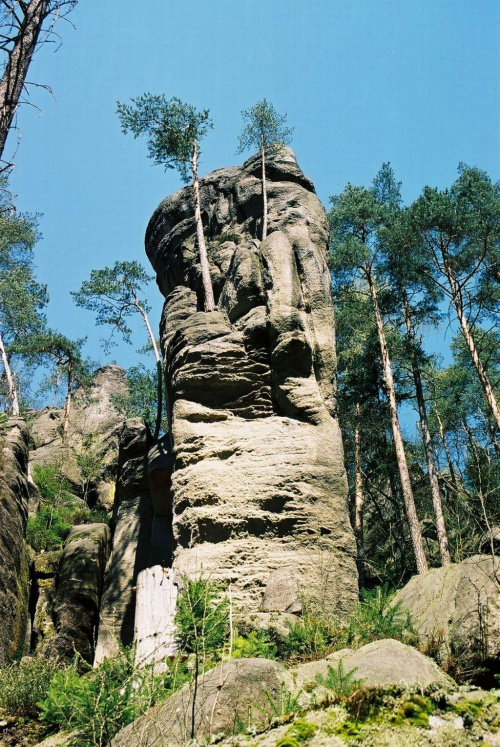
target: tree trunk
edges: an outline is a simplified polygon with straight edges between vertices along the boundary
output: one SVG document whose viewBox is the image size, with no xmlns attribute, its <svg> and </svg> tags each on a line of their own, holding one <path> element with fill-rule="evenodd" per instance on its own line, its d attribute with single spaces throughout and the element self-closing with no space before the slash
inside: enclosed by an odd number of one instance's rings
<svg viewBox="0 0 500 747">
<path fill-rule="evenodd" d="M 157 411 L 155 427 L 154 440 L 158 439 L 161 425 L 162 411 L 162 378 L 163 374 L 162 367 L 162 363 L 154 335 L 147 314 L 136 297 L 135 304 L 142 316 L 152 345 L 156 363 L 157 375 Z M 165 385 L 165 399 L 167 418 L 167 426 L 171 445 L 173 449 L 172 435 L 170 425 L 170 415 L 168 398 L 168 394 Z"/>
<path fill-rule="evenodd" d="M 0 159 L 2 158 L 10 128 L 19 103 L 19 99 L 25 82 L 29 66 L 38 41 L 43 22 L 48 14 L 51 0 L 30 0 L 30 2 L 21 4 L 18 10 L 23 13 L 18 34 L 14 41 L 14 45 L 8 55 L 7 63 L 0 84 Z"/>
<path fill-rule="evenodd" d="M 68 364 L 67 385 L 67 391 L 64 408 L 63 421 L 63 426 L 62 437 L 63 443 L 66 439 L 68 434 L 69 428 L 69 418 L 71 410 L 72 400 L 73 374 L 73 368 L 72 364 Z"/>
<path fill-rule="evenodd" d="M 437 408 L 435 408 L 435 412 L 438 423 L 439 429 L 440 438 L 442 443 L 446 458 L 450 475 L 450 479 L 453 487 L 457 495 L 459 494 L 458 484 L 452 460 L 450 451 L 446 440 L 446 436 L 443 424 Z"/>
<path fill-rule="evenodd" d="M 362 472 L 361 447 L 360 430 L 360 405 L 356 402 L 355 443 L 355 519 L 354 526 L 357 549 L 357 557 L 358 579 L 360 591 L 364 589 L 365 585 L 364 541 L 364 518 L 363 514 L 364 498 Z"/>
<path fill-rule="evenodd" d="M 207 251 L 203 231 L 203 226 L 201 216 L 201 208 L 199 188 L 198 169 L 198 154 L 197 145 L 195 142 L 192 157 L 193 187 L 193 191 L 195 207 L 195 217 L 200 260 L 201 274 L 204 293 L 204 308 L 205 312 L 210 312 L 214 310 L 215 304 L 209 266 Z"/>
<path fill-rule="evenodd" d="M 262 175 L 262 185 L 263 207 L 263 218 L 262 237 L 262 241 L 266 240 L 267 234 L 267 230 L 268 218 L 267 211 L 268 213 L 267 202 L 267 187 L 266 183 L 265 160 L 265 148 L 264 143 L 262 138 L 261 147 Z"/>
<path fill-rule="evenodd" d="M 420 425 L 425 452 L 434 511 L 435 515 L 437 536 L 440 550 L 441 562 L 443 566 L 450 564 L 451 560 L 449 550 L 447 533 L 444 518 L 437 474 L 433 453 L 431 436 L 429 429 L 422 380 L 419 366 L 416 357 L 416 346 L 414 333 L 412 325 L 411 311 L 406 293 L 403 288 L 403 298 L 407 336 L 410 346 L 412 362 L 412 368 L 418 408 Z"/>
<path fill-rule="evenodd" d="M 380 313 L 374 279 L 370 268 L 365 269 L 370 291 L 378 334 L 386 391 L 389 405 L 394 443 L 403 496 L 417 568 L 419 574 L 425 573 L 428 569 L 421 532 L 414 500 L 401 430 L 399 421 L 392 368 L 382 318 Z"/>
<path fill-rule="evenodd" d="M 461 293 L 450 266 L 444 245 L 441 242 L 441 254 L 445 271 L 450 288 L 452 301 L 455 308 L 460 325 L 475 368 L 479 377 L 486 399 L 488 403 L 498 431 L 500 432 L 500 410 L 492 387 L 485 369 L 481 361 L 474 341 L 473 336 L 464 311 Z"/>
<path fill-rule="evenodd" d="M 11 402 L 10 411 L 13 416 L 19 416 L 20 412 L 18 395 L 13 374 L 11 370 L 7 354 L 5 348 L 2 336 L 0 334 L 0 352 L 9 390 L 8 396 Z"/>
</svg>

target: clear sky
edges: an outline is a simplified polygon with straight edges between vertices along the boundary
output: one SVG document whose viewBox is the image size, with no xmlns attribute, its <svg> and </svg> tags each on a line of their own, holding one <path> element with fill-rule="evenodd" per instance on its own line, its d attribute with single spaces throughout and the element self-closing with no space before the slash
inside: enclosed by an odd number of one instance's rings
<svg viewBox="0 0 500 747">
<path fill-rule="evenodd" d="M 313 179 L 320 198 L 326 206 L 330 195 L 340 192 L 346 183 L 369 184 L 383 161 L 390 161 L 402 185 L 405 202 L 414 199 L 425 184 L 446 188 L 455 179 L 459 162 L 480 166 L 496 180 L 500 177 L 500 3 L 492 0 L 143 0 L 81 0 L 71 17 L 76 29 L 63 22 L 56 27 L 64 42 L 57 52 L 49 44 L 36 54 L 28 79 L 52 86 L 55 98 L 35 87 L 29 100 L 43 109 L 43 117 L 35 108 L 23 106 L 18 121 L 22 134 L 12 181 L 20 210 L 42 213 L 40 226 L 43 238 L 37 249 L 38 278 L 50 286 L 49 323 L 70 337 L 88 336 L 86 353 L 105 362 L 98 342 L 104 331 L 93 327 L 93 314 L 75 307 L 70 296 L 93 269 L 113 264 L 118 259 L 136 259 L 148 265 L 142 245 L 149 216 L 162 198 L 182 186 L 175 171 L 164 172 L 146 159 L 146 143 L 121 134 L 115 104 L 147 91 L 179 97 L 199 108 L 209 108 L 216 127 L 205 140 L 200 173 L 241 161 L 235 154 L 242 112 L 265 96 L 294 128 L 293 146 L 302 169 Z M 126 366 L 138 360 L 132 349 L 120 345 L 113 354 L 119 364 Z M 155 327 L 158 323 L 162 300 L 154 284 L 149 293 Z M 136 348 L 145 342 L 138 333 Z"/>
</svg>

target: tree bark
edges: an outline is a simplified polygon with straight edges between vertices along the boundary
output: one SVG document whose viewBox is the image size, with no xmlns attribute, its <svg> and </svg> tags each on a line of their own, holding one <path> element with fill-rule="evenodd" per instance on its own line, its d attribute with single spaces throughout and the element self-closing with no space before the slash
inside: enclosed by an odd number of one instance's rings
<svg viewBox="0 0 500 747">
<path fill-rule="evenodd" d="M 142 316 L 152 345 L 156 363 L 157 375 L 157 411 L 155 427 L 154 440 L 158 439 L 161 425 L 162 409 L 162 393 L 163 389 L 162 384 L 162 378 L 163 374 L 162 367 L 162 363 L 154 335 L 147 315 L 137 298 L 134 303 Z M 167 416 L 167 426 L 171 445 L 173 449 L 172 435 L 170 425 L 170 415 L 168 398 L 168 394 L 165 385 L 165 401 Z"/>
<path fill-rule="evenodd" d="M 365 272 L 369 286 L 375 318 L 383 368 L 384 379 L 390 412 L 392 430 L 399 473 L 412 544 L 416 562 L 417 570 L 419 574 L 425 573 L 428 569 L 421 532 L 414 500 L 398 414 L 392 368 L 382 319 L 379 307 L 375 282 L 370 268 L 365 268 Z"/>
<path fill-rule="evenodd" d="M 268 218 L 267 211 L 268 213 L 267 200 L 267 186 L 266 182 L 265 161 L 265 146 L 262 138 L 261 145 L 262 176 L 262 185 L 263 207 L 263 220 L 262 237 L 262 241 L 266 240 L 267 234 Z"/>
<path fill-rule="evenodd" d="M 71 363 L 68 364 L 67 385 L 67 391 L 64 408 L 63 421 L 63 425 L 62 440 L 65 441 L 67 437 L 69 429 L 69 418 L 71 410 L 72 400 L 73 374 L 73 367 Z"/>
<path fill-rule="evenodd" d="M 208 256 L 203 231 L 203 225 L 201 217 L 201 208 L 199 188 L 198 169 L 198 152 L 197 145 L 195 142 L 192 157 L 193 191 L 195 207 L 195 217 L 200 260 L 201 274 L 204 293 L 204 308 L 205 312 L 210 312 L 214 310 L 215 304 L 209 267 Z"/>
<path fill-rule="evenodd" d="M 447 533 L 444 518 L 438 478 L 435 464 L 431 437 L 428 425 L 427 414 L 420 369 L 416 357 L 416 345 L 412 322 L 411 311 L 406 293 L 403 289 L 403 297 L 405 320 L 412 361 L 412 368 L 419 415 L 419 419 L 426 459 L 436 524 L 442 566 L 451 564 Z"/>
<path fill-rule="evenodd" d="M 354 527 L 357 549 L 357 557 L 358 579 L 360 591 L 364 589 L 365 585 L 364 539 L 364 517 L 363 513 L 364 499 L 361 452 L 360 423 L 360 404 L 356 403 L 355 414 L 356 412 L 355 433 L 355 517 Z"/>
<path fill-rule="evenodd" d="M 9 391 L 8 395 L 11 403 L 10 411 L 13 416 L 19 416 L 20 412 L 18 394 L 14 379 L 2 337 L 0 334 L 0 353 L 7 381 Z"/>
<path fill-rule="evenodd" d="M 15 39 L 13 48 L 9 51 L 7 63 L 0 84 L 0 159 L 2 158 L 7 139 L 25 82 L 29 66 L 38 41 L 43 22 L 50 11 L 50 0 L 30 0 L 30 2 L 21 4 L 19 9 L 23 14 L 20 24 L 19 31 Z"/>
<path fill-rule="evenodd" d="M 450 288 L 452 301 L 456 311 L 457 315 L 467 347 L 470 353 L 473 364 L 477 372 L 479 378 L 497 428 L 500 433 L 500 410 L 492 387 L 477 350 L 474 339 L 463 308 L 463 304 L 460 289 L 453 274 L 443 241 L 441 243 L 440 249 L 447 280 Z"/>
</svg>

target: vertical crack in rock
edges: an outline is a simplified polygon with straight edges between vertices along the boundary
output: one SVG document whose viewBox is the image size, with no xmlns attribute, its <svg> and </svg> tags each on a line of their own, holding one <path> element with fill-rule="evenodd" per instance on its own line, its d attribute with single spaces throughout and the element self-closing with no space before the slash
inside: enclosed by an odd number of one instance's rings
<svg viewBox="0 0 500 747">
<path fill-rule="evenodd" d="M 244 165 L 217 170 L 200 181 L 202 210 L 217 308 L 213 313 L 201 312 L 202 287 L 189 187 L 163 200 L 151 219 L 146 233 L 146 250 L 165 300 L 160 332 L 172 415 L 174 458 L 171 492 L 175 548 L 173 572 L 195 576 L 201 572 L 230 583 L 236 607 L 244 611 L 258 611 L 268 580 L 274 585 L 269 600 L 287 597 L 274 589 L 281 569 L 286 569 L 284 584 L 321 603 L 327 611 L 345 616 L 357 598 L 355 547 L 347 509 L 347 489 L 340 432 L 335 413 L 335 357 L 333 312 L 327 258 L 328 222 L 310 180 L 302 173 L 291 150 L 284 148 L 270 158 L 267 169 L 269 196 L 268 237 L 261 243 L 262 202 L 259 157 L 250 158 Z"/>
</svg>

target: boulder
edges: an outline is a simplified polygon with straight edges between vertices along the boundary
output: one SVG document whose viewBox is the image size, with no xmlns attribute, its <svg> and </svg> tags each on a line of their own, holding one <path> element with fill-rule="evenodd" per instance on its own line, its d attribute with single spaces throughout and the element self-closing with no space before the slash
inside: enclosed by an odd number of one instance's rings
<svg viewBox="0 0 500 747">
<path fill-rule="evenodd" d="M 28 623 L 28 559 L 25 541 L 25 535 L 28 512 L 29 491 L 28 484 L 28 445 L 29 435 L 27 425 L 23 419 L 11 418 L 0 426 L 0 555 L 2 566 L 0 577 L 0 618 L 2 622 L 0 629 L 0 667 L 10 663 L 15 658 L 27 652 L 25 648 Z"/>
<path fill-rule="evenodd" d="M 297 680 L 302 686 L 314 683 L 318 673 L 326 678 L 329 666 L 336 668 L 342 662 L 344 672 L 355 671 L 352 675 L 366 687 L 383 687 L 396 685 L 407 686 L 418 685 L 425 687 L 432 685 L 449 688 L 454 684 L 450 678 L 444 674 L 433 660 L 425 656 L 416 649 L 393 639 L 387 639 L 372 642 L 354 651 L 345 649 L 323 660 L 302 664 L 295 668 Z"/>
<path fill-rule="evenodd" d="M 90 390 L 78 389 L 75 393 L 70 415 L 68 436 L 64 445 L 61 438 L 63 409 L 48 406 L 34 415 L 31 427 L 31 465 L 55 465 L 60 467 L 63 475 L 72 485 L 74 492 L 99 507 L 110 511 L 113 504 L 113 486 L 117 472 L 119 435 L 124 419 L 113 404 L 113 395 L 127 395 L 128 387 L 125 370 L 115 365 L 106 365 L 96 371 Z M 87 475 L 82 470 L 82 460 L 86 463 Z"/>
<path fill-rule="evenodd" d="M 336 406 L 334 324 L 327 256 L 328 220 L 310 180 L 302 173 L 290 148 L 283 148 L 270 154 L 267 169 L 269 209 L 267 239 L 261 242 L 262 198 L 259 157 L 250 158 L 243 166 L 217 170 L 200 181 L 202 213 L 217 309 L 209 314 L 202 312 L 202 290 L 191 189 L 187 187 L 164 200 L 152 216 L 146 235 L 146 250 L 165 300 L 160 331 L 172 417 L 174 467 L 170 492 L 176 548 L 173 567 L 178 575 L 198 576 L 201 571 L 231 587 L 236 612 L 258 612 L 267 586 L 265 608 L 284 607 L 298 611 L 298 600 L 303 593 L 332 614 L 345 618 L 357 600 L 355 545 L 347 508 L 347 486 Z M 296 582 L 273 581 L 281 568 Z"/>
<path fill-rule="evenodd" d="M 484 555 L 475 555 L 457 564 L 445 566 L 414 577 L 394 597 L 393 603 L 401 602 L 410 612 L 422 646 L 438 648 L 438 654 L 443 664 L 452 658 L 461 672 L 470 674 L 485 667 L 499 672 L 500 664 L 500 559 Z"/>
<path fill-rule="evenodd" d="M 279 709 L 285 686 L 288 690 L 293 687 L 290 676 L 285 668 L 277 662 L 261 659 L 241 659 L 229 661 L 198 678 L 196 690 L 193 684 L 187 685 L 118 733 L 111 742 L 111 747 L 137 747 L 186 745 L 192 736 L 203 743 L 216 735 L 237 733 L 251 723 L 258 729 L 265 728 L 275 715 L 274 707 Z"/>
<path fill-rule="evenodd" d="M 87 661 L 91 663 L 94 655 L 95 635 L 98 619 L 99 603 L 102 590 L 105 566 L 109 552 L 110 534 L 108 526 L 100 523 L 73 526 L 65 544 L 57 578 L 54 602 L 55 636 L 50 638 L 43 650 L 44 656 L 71 660 L 77 652 Z"/>
</svg>

